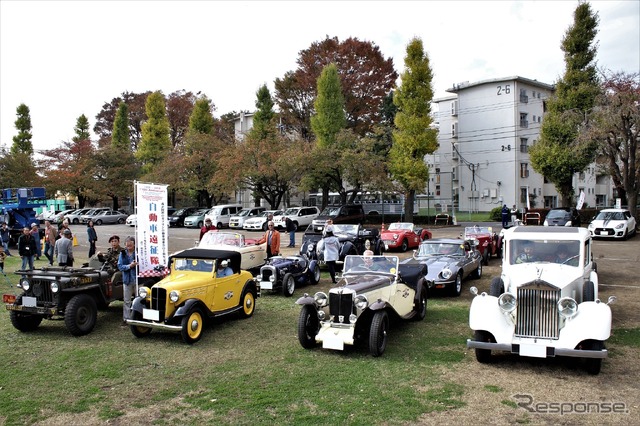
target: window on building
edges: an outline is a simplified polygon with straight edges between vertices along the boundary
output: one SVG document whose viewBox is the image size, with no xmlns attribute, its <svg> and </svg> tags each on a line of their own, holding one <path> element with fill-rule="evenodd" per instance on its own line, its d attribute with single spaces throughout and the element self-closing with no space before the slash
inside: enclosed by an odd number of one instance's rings
<svg viewBox="0 0 640 426">
<path fill-rule="evenodd" d="M 528 163 L 520 163 L 520 177 L 523 178 L 528 178 L 529 176 L 529 174 Z"/>
<path fill-rule="evenodd" d="M 451 102 L 451 115 L 453 116 L 457 116 L 458 114 L 458 101 L 456 100 Z"/>
<path fill-rule="evenodd" d="M 520 127 L 527 128 L 528 126 L 528 114 L 526 113 L 520 113 Z"/>
<path fill-rule="evenodd" d="M 584 181 L 585 179 L 585 174 L 584 172 L 580 172 L 579 175 L 579 180 Z"/>
<path fill-rule="evenodd" d="M 528 139 L 526 138 L 520 138 L 520 152 L 523 153 L 527 153 L 528 151 Z"/>
<path fill-rule="evenodd" d="M 451 135 L 453 138 L 457 138 L 457 123 L 452 123 L 451 126 Z"/>
<path fill-rule="evenodd" d="M 525 89 L 521 89 L 520 92 L 520 101 L 524 103 L 526 103 L 528 102 L 528 98 L 527 93 Z"/>
<path fill-rule="evenodd" d="M 441 190 L 440 185 L 436 185 L 435 191 L 435 195 L 440 196 L 441 194 Z"/>
</svg>

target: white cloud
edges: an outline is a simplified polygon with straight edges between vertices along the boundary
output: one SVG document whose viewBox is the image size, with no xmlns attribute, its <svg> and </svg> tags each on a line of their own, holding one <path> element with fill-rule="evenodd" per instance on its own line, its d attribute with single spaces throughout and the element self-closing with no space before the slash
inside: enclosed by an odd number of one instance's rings
<svg viewBox="0 0 640 426">
<path fill-rule="evenodd" d="M 10 146 L 15 133 L 15 108 L 22 102 L 30 107 L 36 149 L 50 148 L 72 137 L 77 117 L 84 113 L 93 125 L 102 105 L 125 91 L 161 90 L 166 94 L 182 89 L 206 93 L 218 107 L 218 114 L 254 108 L 256 90 L 266 82 L 272 91 L 274 79 L 295 68 L 298 52 L 327 36 L 343 39 L 351 36 L 377 43 L 385 57 L 393 57 L 397 71 L 402 72 L 406 45 L 414 35 L 422 39 L 434 71 L 435 96 L 444 96 L 453 83 L 518 75 L 552 84 L 565 70 L 559 42 L 571 23 L 577 2 L 569 1 L 470 2 L 410 1 L 376 1 L 294 2 L 280 1 L 244 2 L 198 1 L 194 2 L 160 1 L 124 2 L 4 1 L 0 2 L 0 143 Z M 640 68 L 640 1 L 594 1 L 591 6 L 600 13 L 598 64 L 614 70 L 637 72 Z"/>
</svg>

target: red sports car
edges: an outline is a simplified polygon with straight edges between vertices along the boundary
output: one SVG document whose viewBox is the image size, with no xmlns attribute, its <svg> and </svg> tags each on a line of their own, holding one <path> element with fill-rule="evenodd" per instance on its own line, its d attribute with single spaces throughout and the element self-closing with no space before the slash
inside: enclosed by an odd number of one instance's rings
<svg viewBox="0 0 640 426">
<path fill-rule="evenodd" d="M 471 240 L 475 239 L 478 240 L 477 248 L 482 255 L 484 264 L 488 266 L 488 261 L 491 256 L 494 255 L 498 256 L 498 237 L 491 227 L 481 226 L 465 227 L 464 238 L 466 240 Z"/>
<path fill-rule="evenodd" d="M 400 248 L 403 252 L 408 250 L 410 248 L 417 248 L 422 241 L 432 238 L 432 233 L 425 228 L 417 228 L 413 223 L 401 222 L 398 222 L 389 224 L 389 227 L 381 232 L 381 236 L 386 250 L 397 248 Z"/>
</svg>

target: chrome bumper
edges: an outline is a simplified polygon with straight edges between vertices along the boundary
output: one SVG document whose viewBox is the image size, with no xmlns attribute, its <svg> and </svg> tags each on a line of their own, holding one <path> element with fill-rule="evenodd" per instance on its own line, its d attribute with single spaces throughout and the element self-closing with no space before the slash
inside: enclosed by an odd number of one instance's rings
<svg viewBox="0 0 640 426">
<path fill-rule="evenodd" d="M 180 332 L 182 330 L 182 326 L 170 325 L 165 324 L 140 320 L 135 320 L 129 319 L 125 320 L 127 324 L 133 326 L 137 326 L 168 331 L 176 332 Z"/>
<path fill-rule="evenodd" d="M 589 358 L 607 358 L 608 354 L 607 348 L 600 351 L 594 350 L 585 350 L 561 348 L 556 348 L 547 346 L 547 357 L 564 356 L 568 357 Z M 484 349 L 509 352 L 513 354 L 519 355 L 519 345 L 515 344 L 503 344 L 488 342 L 483 342 L 467 339 L 467 348 Z"/>
</svg>

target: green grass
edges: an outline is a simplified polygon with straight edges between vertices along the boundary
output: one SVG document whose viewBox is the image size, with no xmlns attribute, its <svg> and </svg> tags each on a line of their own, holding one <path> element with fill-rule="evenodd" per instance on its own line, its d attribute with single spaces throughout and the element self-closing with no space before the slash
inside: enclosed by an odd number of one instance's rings
<svg viewBox="0 0 640 426">
<path fill-rule="evenodd" d="M 321 285 L 298 289 L 292 299 L 269 293 L 258 299 L 254 316 L 249 319 L 218 322 L 207 328 L 201 341 L 193 345 L 185 345 L 177 334 L 154 331 L 145 339 L 135 338 L 128 328 L 119 327 L 122 306 L 119 301 L 100 313 L 95 331 L 77 339 L 68 333 L 62 321 L 44 321 L 36 332 L 22 333 L 12 328 L 7 310 L 0 311 L 0 355 L 4 368 L 0 369 L 0 424 L 30 424 L 66 414 L 90 413 L 103 421 L 122 418 L 137 409 L 149 416 L 136 421 L 159 425 L 216 423 L 223 424 L 370 424 L 372 419 L 383 419 L 390 424 L 416 421 L 424 413 L 454 409 L 463 406 L 464 384 L 442 380 L 441 367 L 452 368 L 464 359 L 464 343 L 469 334 L 467 322 L 468 302 L 452 298 L 429 299 L 426 321 L 420 322 L 393 322 L 386 351 L 382 357 L 372 358 L 365 344 L 347 348 L 343 352 L 320 349 L 306 350 L 298 344 L 296 328 L 300 308 L 294 301 L 304 293 L 328 289 L 328 281 L 324 276 Z M 19 259 L 9 258 L 4 268 L 8 271 L 19 268 Z M 1 293 L 20 291 L 1 282 Z M 19 276 L 6 272 L 12 283 L 17 284 Z"/>
<path fill-rule="evenodd" d="M 611 336 L 607 342 L 614 345 L 628 346 L 635 347 L 640 347 L 640 328 L 623 328 L 619 329 L 614 329 Z"/>
</svg>

